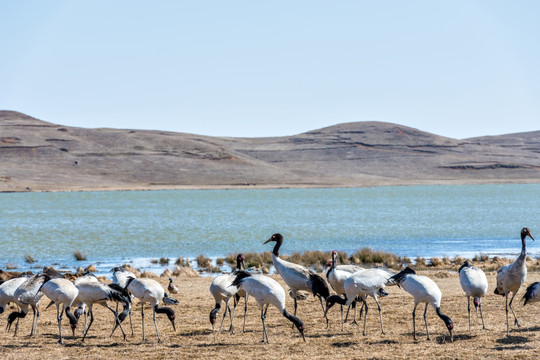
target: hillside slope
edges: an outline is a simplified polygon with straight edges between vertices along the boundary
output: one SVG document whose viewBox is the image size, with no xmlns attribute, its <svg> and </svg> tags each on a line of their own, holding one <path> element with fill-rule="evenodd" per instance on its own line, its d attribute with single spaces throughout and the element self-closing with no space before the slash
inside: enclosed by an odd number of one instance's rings
<svg viewBox="0 0 540 360">
<path fill-rule="evenodd" d="M 0 191 L 25 191 L 115 189 L 140 189 L 258 185 L 271 187 L 290 186 L 365 186 L 399 184 L 451 183 L 538 182 L 540 178 L 540 132 L 523 133 L 458 140 L 439 136 L 400 125 L 376 122 L 361 122 L 341 124 L 293 136 L 266 138 L 223 138 L 171 132 L 121 129 L 89 129 L 55 125 L 14 111 L 0 111 Z"/>
</svg>

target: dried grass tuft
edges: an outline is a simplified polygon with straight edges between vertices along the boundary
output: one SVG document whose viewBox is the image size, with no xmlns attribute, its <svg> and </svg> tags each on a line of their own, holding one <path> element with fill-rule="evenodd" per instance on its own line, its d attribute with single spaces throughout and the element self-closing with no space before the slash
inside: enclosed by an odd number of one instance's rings
<svg viewBox="0 0 540 360">
<path fill-rule="evenodd" d="M 201 254 L 202 255 L 197 256 L 196 261 L 197 261 L 197 265 L 200 269 L 204 269 L 208 271 L 210 271 L 212 270 L 212 266 L 210 258 L 207 257 Z"/>
</svg>

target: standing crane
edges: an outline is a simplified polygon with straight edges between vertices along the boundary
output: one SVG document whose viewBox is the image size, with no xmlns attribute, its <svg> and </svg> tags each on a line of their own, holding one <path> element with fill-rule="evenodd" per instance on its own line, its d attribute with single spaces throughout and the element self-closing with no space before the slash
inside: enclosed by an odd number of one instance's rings
<svg viewBox="0 0 540 360">
<path fill-rule="evenodd" d="M 163 287 L 156 281 L 152 279 L 141 279 L 129 278 L 125 289 L 130 293 L 140 300 L 141 304 L 142 328 L 142 340 L 145 341 L 144 320 L 144 303 L 148 303 L 152 306 L 153 312 L 153 319 L 159 344 L 162 342 L 159 333 L 156 320 L 156 313 L 162 313 L 166 314 L 173 327 L 173 328 L 176 333 L 175 322 L 175 313 L 170 307 L 159 307 L 160 302 L 164 299 L 165 295 Z"/>
<path fill-rule="evenodd" d="M 285 307 L 285 291 L 278 282 L 271 278 L 263 275 L 252 275 L 245 271 L 239 271 L 231 285 L 245 291 L 249 295 L 253 296 L 258 303 L 261 310 L 261 318 L 263 326 L 263 337 L 262 342 L 269 343 L 265 322 L 267 310 L 270 304 L 274 305 L 282 314 L 286 318 L 291 321 L 300 333 L 305 343 L 305 337 L 304 333 L 305 327 L 303 322 L 297 317 L 289 314 Z"/>
<path fill-rule="evenodd" d="M 233 320 L 236 307 L 241 296 L 245 298 L 243 332 L 245 332 L 245 327 L 247 308 L 247 296 L 244 291 L 240 291 L 235 287 L 230 286 L 236 276 L 237 272 L 245 268 L 245 256 L 241 253 L 236 256 L 236 266 L 235 271 L 231 274 L 224 274 L 215 278 L 210 286 L 210 291 L 215 301 L 215 306 L 210 313 L 210 321 L 213 331 L 217 316 L 222 304 L 220 303 L 225 302 L 225 310 L 221 322 L 218 333 L 220 333 L 223 325 L 224 320 L 228 310 L 230 317 L 230 326 L 229 331 L 234 334 Z M 233 298 L 234 304 L 232 313 L 229 304 L 230 298 Z"/>
<path fill-rule="evenodd" d="M 334 250 L 332 253 L 332 259 L 329 263 L 329 267 L 326 274 L 328 282 L 336 293 L 336 294 L 341 295 L 346 295 L 345 287 L 344 286 L 345 280 L 355 273 L 359 271 L 364 270 L 364 268 L 359 266 L 353 265 L 338 265 L 338 253 Z M 348 316 L 349 310 L 352 304 L 354 315 L 353 324 L 356 324 L 355 310 L 356 304 L 355 298 L 352 303 L 348 306 L 346 319 Z M 341 330 L 344 331 L 343 326 L 344 322 L 343 315 L 343 306 L 344 305 L 340 304 L 341 316 Z M 328 317 L 326 317 L 327 321 L 328 326 Z"/>
<path fill-rule="evenodd" d="M 414 297 L 414 306 L 412 314 L 413 322 L 413 336 L 416 341 L 416 330 L 415 315 L 418 304 L 425 303 L 424 319 L 426 328 L 427 339 L 430 340 L 426 312 L 430 303 L 437 313 L 437 314 L 444 322 L 449 332 L 451 341 L 453 341 L 453 331 L 454 325 L 451 319 L 443 313 L 440 308 L 442 294 L 439 288 L 435 282 L 426 276 L 417 275 L 413 269 L 408 267 L 390 278 L 390 281 L 396 283 L 407 292 Z"/>
<path fill-rule="evenodd" d="M 319 298 L 323 312 L 325 311 L 323 303 L 323 299 L 326 301 L 330 295 L 328 286 L 325 280 L 320 276 L 307 268 L 303 266 L 286 261 L 279 258 L 279 250 L 283 242 L 283 235 L 276 233 L 271 236 L 264 244 L 271 242 L 277 242 L 272 252 L 272 258 L 273 264 L 276 270 L 281 276 L 290 289 L 294 302 L 294 316 L 297 312 L 297 299 L 301 297 L 298 293 L 299 290 L 308 291 Z"/>
<path fill-rule="evenodd" d="M 326 311 L 333 306 L 336 302 L 342 305 L 349 305 L 358 297 L 363 301 L 365 308 L 364 324 L 363 335 L 366 335 L 366 324 L 368 309 L 367 303 L 366 301 L 368 296 L 371 296 L 375 301 L 378 307 L 381 329 L 383 335 L 384 331 L 382 319 L 382 312 L 377 294 L 386 294 L 383 290 L 386 285 L 389 285 L 390 278 L 395 274 L 388 270 L 379 268 L 373 268 L 360 271 L 348 277 L 344 282 L 345 298 L 342 298 L 338 295 L 334 295 L 329 297 L 326 303 Z"/>
<path fill-rule="evenodd" d="M 533 240 L 534 240 L 528 228 L 524 227 L 521 231 L 521 237 L 522 247 L 521 252 L 517 259 L 514 262 L 499 269 L 497 273 L 497 286 L 494 291 L 495 294 L 505 296 L 507 332 L 507 336 L 509 336 L 509 331 L 508 308 L 510 307 L 514 316 L 514 324 L 518 327 L 520 326 L 512 305 L 513 299 L 526 279 L 527 274 L 526 259 L 527 254 L 526 245 L 526 237 L 528 236 Z M 508 302 L 508 293 L 513 293 L 509 303 Z"/>
<path fill-rule="evenodd" d="M 76 286 L 69 280 L 62 278 L 56 278 L 47 281 L 40 287 L 39 291 L 43 293 L 52 301 L 53 301 L 57 308 L 57 317 L 59 332 L 59 343 L 63 344 L 62 330 L 61 323 L 64 311 L 69 319 L 73 335 L 74 338 L 75 334 L 75 330 L 77 326 L 78 320 L 76 316 L 70 312 L 70 308 L 77 297 L 79 292 Z M 62 305 L 62 311 L 60 311 L 60 305 Z"/>
<path fill-rule="evenodd" d="M 485 326 L 482 312 L 481 299 L 486 293 L 488 288 L 488 282 L 485 274 L 481 269 L 474 266 L 468 261 L 465 261 L 459 270 L 460 282 L 462 288 L 467 296 L 468 304 L 469 330 L 469 334 L 471 331 L 471 315 L 470 298 L 473 297 L 473 302 L 477 314 L 479 308 L 482 321 L 483 329 L 485 329 Z"/>
</svg>

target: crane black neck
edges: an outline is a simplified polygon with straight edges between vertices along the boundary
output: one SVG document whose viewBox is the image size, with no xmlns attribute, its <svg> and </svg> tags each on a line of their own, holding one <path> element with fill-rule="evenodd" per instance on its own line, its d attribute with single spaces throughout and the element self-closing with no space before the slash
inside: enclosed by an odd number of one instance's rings
<svg viewBox="0 0 540 360">
<path fill-rule="evenodd" d="M 276 241 L 276 244 L 273 249 L 273 253 L 275 256 L 279 256 L 279 250 L 282 244 L 283 240 L 282 238 L 278 238 Z"/>
</svg>

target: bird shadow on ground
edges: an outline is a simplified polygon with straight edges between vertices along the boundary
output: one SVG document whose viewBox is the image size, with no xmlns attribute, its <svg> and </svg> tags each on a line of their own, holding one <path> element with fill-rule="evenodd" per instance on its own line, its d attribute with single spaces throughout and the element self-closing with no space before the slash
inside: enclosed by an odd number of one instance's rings
<svg viewBox="0 0 540 360">
<path fill-rule="evenodd" d="M 445 335 L 435 336 L 435 342 L 438 344 L 452 343 L 452 341 L 450 341 L 450 337 Z M 465 336 L 469 337 L 469 335 L 468 335 L 457 335 L 453 337 L 453 341 L 461 340 L 461 336 Z"/>
<path fill-rule="evenodd" d="M 178 335 L 184 337 L 201 336 L 208 335 L 212 335 L 212 331 L 210 330 L 194 330 L 194 331 L 183 333 L 178 333 Z M 216 332 L 216 336 L 220 336 L 224 335 L 223 331 L 221 335 L 217 335 L 217 333 Z"/>
<path fill-rule="evenodd" d="M 343 336 L 351 336 L 354 334 L 351 332 L 342 332 L 344 333 L 340 333 L 334 334 L 335 333 L 318 334 L 314 334 L 306 335 L 306 338 L 331 338 Z"/>
<path fill-rule="evenodd" d="M 384 345 L 395 344 L 399 344 L 399 342 L 395 340 L 380 340 L 378 341 L 369 342 L 366 344 L 373 345 L 377 345 L 381 344 Z"/>
<path fill-rule="evenodd" d="M 64 346 L 67 348 L 77 348 L 75 347 L 86 348 L 92 347 L 101 348 L 114 348 L 116 347 L 126 345 L 124 344 L 119 343 L 103 344 L 92 344 L 92 343 L 77 341 L 79 342 L 72 343 L 68 343 L 64 342 Z"/>
<path fill-rule="evenodd" d="M 539 331 L 540 329 L 539 325 L 534 327 L 529 327 L 514 329 L 510 331 L 515 332 L 520 332 L 518 333 L 526 332 Z"/>
<path fill-rule="evenodd" d="M 521 336 L 511 336 L 502 338 L 496 340 L 497 343 L 503 346 L 497 346 L 492 349 L 499 351 L 508 350 L 529 350 L 533 347 L 524 345 L 522 345 L 526 343 L 531 342 L 531 339 Z"/>
<path fill-rule="evenodd" d="M 227 346 L 239 346 L 244 344 L 238 343 L 234 343 L 216 342 L 211 342 L 213 343 L 197 344 L 193 346 L 201 348 L 206 348 Z"/>
<path fill-rule="evenodd" d="M 527 343 L 531 341 L 529 338 L 521 336 L 507 336 L 509 337 L 504 337 L 496 340 L 497 344 L 507 345 L 511 345 L 522 344 Z"/>
<path fill-rule="evenodd" d="M 335 342 L 331 344 L 331 346 L 339 348 L 345 348 L 353 346 L 357 344 L 357 342 L 354 342 L 349 341 L 345 342 Z"/>
<path fill-rule="evenodd" d="M 0 349 L 8 349 L 29 348 L 39 348 L 42 346 L 40 345 L 21 344 L 19 345 L 6 345 L 0 346 Z"/>
<path fill-rule="evenodd" d="M 453 336 L 453 340 L 454 342 L 458 341 L 462 341 L 471 340 L 477 337 L 467 334 L 459 334 Z M 443 335 L 436 337 L 435 341 L 440 344 L 450 342 L 450 340 L 449 336 Z"/>
</svg>

